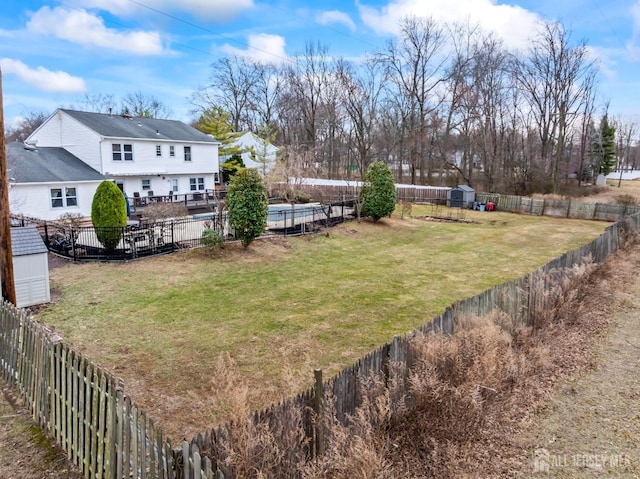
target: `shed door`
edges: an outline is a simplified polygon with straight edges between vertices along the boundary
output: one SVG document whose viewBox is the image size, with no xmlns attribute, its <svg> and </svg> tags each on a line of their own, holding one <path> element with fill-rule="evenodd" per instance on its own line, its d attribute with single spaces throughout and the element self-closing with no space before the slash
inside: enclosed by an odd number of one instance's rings
<svg viewBox="0 0 640 479">
<path fill-rule="evenodd" d="M 449 206 L 452 207 L 462 207 L 464 203 L 463 199 L 464 197 L 464 192 L 460 189 L 454 189 L 450 191 L 450 202 Z"/>
<path fill-rule="evenodd" d="M 48 262 L 47 253 L 41 254 L 29 255 L 14 257 L 14 275 L 16 295 L 16 306 L 23 307 L 50 302 L 50 296 L 48 266 Z"/>
</svg>

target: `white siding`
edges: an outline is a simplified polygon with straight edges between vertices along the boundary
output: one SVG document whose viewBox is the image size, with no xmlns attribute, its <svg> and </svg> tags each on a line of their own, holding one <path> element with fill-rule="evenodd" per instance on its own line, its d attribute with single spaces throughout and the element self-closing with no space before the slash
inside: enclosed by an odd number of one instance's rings
<svg viewBox="0 0 640 479">
<path fill-rule="evenodd" d="M 103 140 L 101 147 L 102 155 L 104 159 L 104 169 L 102 173 L 113 177 L 151 173 L 162 175 L 166 174 L 211 173 L 219 171 L 218 158 L 218 147 L 214 144 L 205 144 L 161 141 L 116 139 L 111 138 Z M 112 147 L 113 143 L 124 144 L 132 144 L 133 150 L 133 161 L 113 160 Z M 191 146 L 191 161 L 184 161 L 184 146 Z M 156 145 L 162 145 L 163 157 L 156 157 Z M 175 157 L 169 157 L 169 145 L 175 145 Z"/>
<path fill-rule="evenodd" d="M 29 137 L 30 141 L 37 140 L 37 146 L 63 147 L 99 172 L 103 173 L 101 160 L 100 143 L 101 137 L 95 132 L 82 124 L 64 112 L 58 111 Z"/>
<path fill-rule="evenodd" d="M 17 307 L 25 307 L 37 304 L 45 303 L 50 301 L 49 275 L 48 266 L 48 257 L 46 252 L 39 254 L 19 256 L 13 258 L 14 276 Z"/>
<path fill-rule="evenodd" d="M 149 179 L 154 195 L 168 195 L 171 188 L 171 179 L 178 179 L 178 194 L 190 193 L 190 187 L 189 178 L 203 177 L 205 182 L 205 189 L 215 189 L 215 173 L 219 172 L 218 148 L 217 144 L 208 144 L 153 140 L 104 139 L 102 143 L 102 151 L 105 167 L 104 174 L 124 184 L 124 190 L 128 197 L 132 198 L 134 192 L 138 192 L 142 196 L 147 196 L 147 191 L 142 190 L 142 179 Z M 133 150 L 133 161 L 113 160 L 112 149 L 112 143 L 132 144 Z M 184 146 L 191 147 L 191 161 L 184 161 Z M 161 145 L 162 151 L 162 157 L 156 156 L 156 145 Z M 169 145 L 174 145 L 175 156 L 169 156 Z"/>
<path fill-rule="evenodd" d="M 241 154 L 245 167 L 257 169 L 260 174 L 265 174 L 270 172 L 275 164 L 277 151 L 277 147 L 271 144 L 268 144 L 265 149 L 265 144 L 263 140 L 250 132 L 248 132 L 236 139 L 235 144 L 243 149 L 253 149 L 256 155 L 261 157 L 264 156 L 266 162 L 255 161 L 252 159 L 255 154 L 247 150 Z"/>
<path fill-rule="evenodd" d="M 101 181 L 94 182 L 77 182 L 42 184 L 22 184 L 12 185 L 9 194 L 9 198 L 10 212 L 17 215 L 20 214 L 45 220 L 51 220 L 58 219 L 63 213 L 79 213 L 85 217 L 91 217 L 91 206 L 95 192 Z M 67 187 L 76 187 L 78 205 L 71 207 L 60 207 L 52 208 L 50 188 L 64 188 Z"/>
<path fill-rule="evenodd" d="M 142 196 L 147 196 L 147 191 L 142 189 L 142 179 L 148 179 L 151 185 L 151 189 L 155 195 L 168 195 L 171 188 L 171 179 L 178 179 L 178 195 L 191 193 L 190 186 L 190 178 L 204 178 L 205 190 L 212 190 L 215 188 L 214 175 L 211 173 L 190 173 L 188 174 L 181 174 L 145 175 L 125 177 L 115 177 L 118 182 L 122 182 L 124 187 L 125 192 L 131 201 L 134 196 L 134 192 L 138 192 Z"/>
</svg>

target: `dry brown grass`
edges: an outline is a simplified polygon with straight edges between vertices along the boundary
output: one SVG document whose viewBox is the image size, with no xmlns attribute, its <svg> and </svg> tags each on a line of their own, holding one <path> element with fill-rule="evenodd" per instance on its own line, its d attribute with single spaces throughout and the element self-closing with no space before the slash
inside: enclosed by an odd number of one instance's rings
<svg viewBox="0 0 640 479">
<path fill-rule="evenodd" d="M 618 264 L 607 264 L 595 273 L 594 265 L 588 262 L 583 266 L 572 268 L 565 279 L 548 293 L 549 310 L 539 324 L 542 328 L 513 327 L 511 319 L 501 314 L 465 320 L 455 336 L 430 335 L 415 339 L 411 345 L 417 364 L 410 372 L 408 394 L 399 402 L 390 401 L 388 389 L 373 386 L 362 409 L 355 416 L 352 429 L 330 424 L 332 437 L 336 442 L 309 477 L 425 477 L 451 478 L 474 477 L 519 477 L 529 467 L 527 445 L 521 438 L 535 409 L 545 402 L 560 377 L 592 366 L 594 358 L 588 344 L 607 327 L 608 321 L 602 302 L 613 301 L 612 283 Z"/>
<path fill-rule="evenodd" d="M 467 318 L 458 322 L 456 335 L 429 334 L 415 337 L 410 344 L 413 366 L 404 376 L 400 367 L 391 368 L 390 389 L 382 377 L 363 382 L 363 401 L 346 426 L 337 421 L 330 397 L 323 419 L 327 450 L 313 462 L 307 462 L 308 445 L 302 419 L 306 411 L 293 407 L 277 415 L 272 409 L 258 417 L 249 413 L 246 388 L 238 379 L 237 366 L 228 355 L 220 360 L 211 379 L 213 402 L 235 416 L 214 458 L 222 469 L 233 472 L 236 477 L 261 479 L 275 477 L 287 479 L 356 478 L 374 479 L 409 478 L 522 477 L 528 463 L 528 443 L 522 437 L 536 409 L 546 401 L 559 378 L 594 365 L 589 343 L 608 325 L 607 312 L 601 305 L 612 301 L 620 279 L 614 275 L 623 263 L 627 273 L 635 268 L 623 259 L 615 258 L 597 270 L 591 262 L 569 269 L 544 298 L 549 310 L 537 320 L 535 328 L 514 325 L 511 318 L 499 312 L 480 318 Z"/>
<path fill-rule="evenodd" d="M 584 297 L 591 292 L 585 290 L 585 286 L 597 266 L 589 256 L 580 264 L 562 271 L 551 271 L 549 278 L 538 278 L 531 287 L 539 301 L 541 307 L 531 308 L 531 322 L 536 331 L 547 328 L 554 323 L 563 323 L 579 317 L 583 312 Z M 552 280 L 553 284 L 547 284 Z"/>
</svg>

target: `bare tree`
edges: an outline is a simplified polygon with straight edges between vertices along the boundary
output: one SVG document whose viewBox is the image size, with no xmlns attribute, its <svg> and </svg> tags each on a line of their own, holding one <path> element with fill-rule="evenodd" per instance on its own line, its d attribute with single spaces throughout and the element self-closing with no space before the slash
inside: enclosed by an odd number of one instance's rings
<svg viewBox="0 0 640 479">
<path fill-rule="evenodd" d="M 618 163 L 617 167 L 620 172 L 618 186 L 620 188 L 623 170 L 633 169 L 633 161 L 631 157 L 632 145 L 638 134 L 638 125 L 635 119 L 618 117 L 613 119 L 613 124 L 616 130 L 618 140 L 616 144 L 616 151 L 618 159 Z"/>
<path fill-rule="evenodd" d="M 500 40 L 491 35 L 483 37 L 475 46 L 476 50 L 473 59 L 473 70 L 472 82 L 476 96 L 473 114 L 477 120 L 478 127 L 474 134 L 475 153 L 478 157 L 483 173 L 485 189 L 493 191 L 497 186 L 505 188 L 509 182 L 508 177 L 513 174 L 515 163 L 515 158 L 513 149 L 514 135 L 517 130 L 517 124 L 511 107 L 509 103 L 509 93 L 512 85 L 508 71 L 508 55 Z"/>
<path fill-rule="evenodd" d="M 213 105 L 220 106 L 231 115 L 232 126 L 234 131 L 239 132 L 250 127 L 250 112 L 252 105 L 252 92 L 260 80 L 261 69 L 259 64 L 240 56 L 229 56 L 220 59 L 212 65 L 208 85 L 195 92 L 192 97 L 192 102 L 198 112 L 206 111 Z"/>
<path fill-rule="evenodd" d="M 127 94 L 121 101 L 121 109 L 123 114 L 130 114 L 136 117 L 156 118 L 165 119 L 171 117 L 173 113 L 170 108 L 165 105 L 158 99 L 150 95 L 148 95 L 140 91 Z"/>
<path fill-rule="evenodd" d="M 577 116 L 585 99 L 585 94 L 592 83 L 591 79 L 596 71 L 594 64 L 588 57 L 585 41 L 571 47 L 571 35 L 559 22 L 548 22 L 543 24 L 526 57 L 516 60 L 516 73 L 519 85 L 525 94 L 528 106 L 534 115 L 540 138 L 540 158 L 544 167 L 550 172 L 554 193 L 559 190 L 559 168 L 564 152 L 567 131 Z"/>
<path fill-rule="evenodd" d="M 279 113 L 278 108 L 279 101 L 283 91 L 284 85 L 283 76 L 275 64 L 255 64 L 256 76 L 249 94 L 252 118 L 250 120 L 250 127 L 252 131 L 257 131 L 265 128 L 271 131 L 277 132 L 277 122 Z"/>
<path fill-rule="evenodd" d="M 439 161 L 442 168 L 455 170 L 465 183 L 471 186 L 475 153 L 473 149 L 472 134 L 478 121 L 478 103 L 479 97 L 473 78 L 475 58 L 478 53 L 475 45 L 478 40 L 478 29 L 467 24 L 455 24 L 447 29 L 452 50 L 450 63 L 444 70 L 444 78 L 442 98 L 439 103 L 440 107 L 439 116 L 432 115 L 432 126 L 438 126 L 437 130 L 436 144 L 439 150 Z"/>
<path fill-rule="evenodd" d="M 293 146 L 293 150 L 298 151 L 304 156 L 304 163 L 313 163 L 315 168 L 322 169 L 324 175 L 331 177 L 338 174 L 343 154 L 342 147 L 342 139 L 344 128 L 344 114 L 341 103 L 341 90 L 336 61 L 330 58 L 327 47 L 320 44 L 307 43 L 304 54 L 297 56 L 294 63 L 286 67 L 286 77 L 285 88 L 280 96 L 279 113 L 283 138 Z"/>
<path fill-rule="evenodd" d="M 14 141 L 24 142 L 28 136 L 44 122 L 48 118 L 49 114 L 41 111 L 32 111 L 24 114 L 14 126 L 7 126 L 5 129 L 5 137 L 7 143 Z"/>
<path fill-rule="evenodd" d="M 405 133 L 409 135 L 408 141 L 411 182 L 416 183 L 418 172 L 422 182 L 431 177 L 433 165 L 428 159 L 432 159 L 432 152 L 430 148 L 431 139 L 428 134 L 428 122 L 432 112 L 436 110 L 438 103 L 436 88 L 443 80 L 443 66 L 447 57 L 441 54 L 445 44 L 443 29 L 431 18 L 407 17 L 401 23 L 399 39 L 389 41 L 384 51 L 379 54 L 379 59 L 387 68 L 389 84 L 393 89 L 389 94 L 396 97 L 403 102 L 406 113 L 404 120 L 406 124 Z"/>
<path fill-rule="evenodd" d="M 100 93 L 94 94 L 90 94 L 86 93 L 84 96 L 71 106 L 72 109 L 76 109 L 82 111 L 101 113 L 108 113 L 115 112 L 117 104 L 114 98 L 113 94 L 104 94 Z"/>
<path fill-rule="evenodd" d="M 360 178 L 363 178 L 368 165 L 377 159 L 374 149 L 377 131 L 379 104 L 384 80 L 384 76 L 381 70 L 381 64 L 370 57 L 361 66 L 357 71 L 353 64 L 341 62 L 338 67 L 340 82 L 342 86 L 342 101 L 348 116 L 347 127 L 349 138 L 349 150 L 355 150 L 353 157 L 357 165 Z"/>
<path fill-rule="evenodd" d="M 585 166 L 585 157 L 587 153 L 589 138 L 589 125 L 593 123 L 593 117 L 595 109 L 596 78 L 595 75 L 589 78 L 590 83 L 585 84 L 584 99 L 582 106 L 580 145 L 578 167 L 577 172 L 578 186 L 582 184 Z"/>
<path fill-rule="evenodd" d="M 331 72 L 329 63 L 328 48 L 320 44 L 307 43 L 304 54 L 298 56 L 294 64 L 287 67 L 287 86 L 289 93 L 289 100 L 295 102 L 297 111 L 300 115 L 299 120 L 299 137 L 301 145 L 311 150 L 315 148 L 316 144 L 319 118 L 322 101 L 322 91 L 326 86 Z"/>
</svg>

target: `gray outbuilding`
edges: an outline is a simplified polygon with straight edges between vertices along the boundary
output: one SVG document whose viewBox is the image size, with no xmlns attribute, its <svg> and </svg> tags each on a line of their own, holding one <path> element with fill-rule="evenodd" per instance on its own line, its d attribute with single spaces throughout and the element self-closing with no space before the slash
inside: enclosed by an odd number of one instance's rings
<svg viewBox="0 0 640 479">
<path fill-rule="evenodd" d="M 14 276 L 17 307 L 25 307 L 50 302 L 48 255 L 48 250 L 35 226 L 31 227 L 11 227 L 11 234 Z"/>
<path fill-rule="evenodd" d="M 452 189 L 448 191 L 447 196 L 447 206 L 452 207 L 466 208 L 470 208 L 475 200 L 475 190 L 467 185 L 458 185 L 457 187 Z"/>
</svg>

